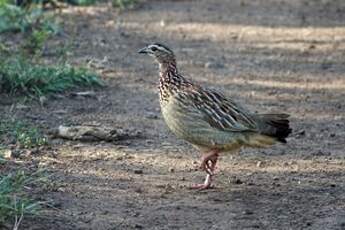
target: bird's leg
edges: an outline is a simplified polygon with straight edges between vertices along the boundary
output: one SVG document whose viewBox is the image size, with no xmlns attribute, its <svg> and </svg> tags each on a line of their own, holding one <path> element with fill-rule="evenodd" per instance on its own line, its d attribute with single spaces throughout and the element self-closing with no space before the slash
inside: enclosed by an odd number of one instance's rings
<svg viewBox="0 0 345 230">
<path fill-rule="evenodd" d="M 207 173 L 209 174 L 210 171 L 211 173 L 212 176 L 214 172 L 215 171 L 217 162 L 218 160 L 218 155 L 219 157 L 218 153 L 214 155 L 209 159 L 209 161 L 207 163 Z"/>
<path fill-rule="evenodd" d="M 201 168 L 207 172 L 207 174 L 205 180 L 203 184 L 197 184 L 192 186 L 191 188 L 194 189 L 199 189 L 201 190 L 211 188 L 212 177 L 214 174 L 214 172 L 218 158 L 219 154 L 218 156 L 219 151 L 213 150 L 203 157 L 201 165 Z"/>
<path fill-rule="evenodd" d="M 218 155 L 219 151 L 213 150 L 207 154 L 203 156 L 200 168 L 208 173 L 208 174 L 213 175 L 219 154 Z"/>
</svg>

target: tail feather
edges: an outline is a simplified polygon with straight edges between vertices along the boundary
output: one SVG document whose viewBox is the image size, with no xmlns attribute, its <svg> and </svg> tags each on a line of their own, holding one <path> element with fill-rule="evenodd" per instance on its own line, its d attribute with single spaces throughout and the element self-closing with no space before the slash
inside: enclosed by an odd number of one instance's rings
<svg viewBox="0 0 345 230">
<path fill-rule="evenodd" d="M 289 125 L 289 121 L 287 118 L 290 116 L 286 114 L 260 114 L 258 115 L 260 120 L 259 124 L 259 130 L 260 128 L 262 134 L 269 136 L 274 137 L 279 141 L 283 143 L 286 143 L 286 139 L 288 136 L 292 131 L 292 130 Z"/>
</svg>

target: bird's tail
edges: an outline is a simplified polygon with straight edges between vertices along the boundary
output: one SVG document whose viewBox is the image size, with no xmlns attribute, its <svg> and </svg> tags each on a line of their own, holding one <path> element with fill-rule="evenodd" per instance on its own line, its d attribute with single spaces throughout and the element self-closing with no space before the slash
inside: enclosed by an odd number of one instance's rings
<svg viewBox="0 0 345 230">
<path fill-rule="evenodd" d="M 258 114 L 258 117 L 260 121 L 259 124 L 259 128 L 262 134 L 272 137 L 276 138 L 279 142 L 286 143 L 286 139 L 288 136 L 292 131 L 292 130 L 289 125 L 289 121 L 287 118 L 290 116 L 286 114 Z"/>
</svg>

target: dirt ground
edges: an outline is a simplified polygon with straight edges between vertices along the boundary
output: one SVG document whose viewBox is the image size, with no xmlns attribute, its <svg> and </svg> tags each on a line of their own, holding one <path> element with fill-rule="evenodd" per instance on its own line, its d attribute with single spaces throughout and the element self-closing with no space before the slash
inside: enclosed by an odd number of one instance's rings
<svg viewBox="0 0 345 230">
<path fill-rule="evenodd" d="M 46 167 L 53 174 L 52 181 L 56 184 L 55 188 L 36 195 L 43 200 L 52 202 L 54 208 L 48 208 L 40 217 L 24 219 L 22 229 L 213 229 L 345 229 L 345 2 L 341 0 L 250 0 L 146 1 L 133 10 L 119 12 L 105 4 L 81 8 L 76 7 L 64 9 L 62 13 L 65 36 L 55 38 L 53 46 L 72 40 L 68 59 L 73 63 L 88 64 L 102 75 L 108 86 L 96 92 L 96 98 L 83 98 L 64 96 L 50 99 L 45 107 L 33 104 L 28 108 L 12 108 L 12 114 L 49 130 L 63 124 L 97 124 L 142 132 L 140 138 L 111 143 L 103 142 L 83 143 L 75 141 L 52 140 L 53 146 L 49 152 L 31 156 L 26 160 L 39 167 Z M 149 57 L 138 55 L 136 51 L 148 43 L 157 41 L 165 43 L 175 51 L 180 69 L 183 74 L 203 85 L 219 89 L 253 111 L 264 112 L 283 112 L 291 114 L 291 124 L 294 131 L 286 145 L 276 145 L 269 149 L 242 149 L 239 155 L 222 155 L 217 172 L 215 189 L 204 191 L 194 191 L 187 189 L 190 184 L 203 181 L 204 173 L 198 170 L 200 154 L 188 144 L 175 138 L 163 122 L 159 106 L 157 88 L 158 76 L 157 67 Z M 9 111 L 11 105 L 1 104 L 2 109 Z"/>
</svg>

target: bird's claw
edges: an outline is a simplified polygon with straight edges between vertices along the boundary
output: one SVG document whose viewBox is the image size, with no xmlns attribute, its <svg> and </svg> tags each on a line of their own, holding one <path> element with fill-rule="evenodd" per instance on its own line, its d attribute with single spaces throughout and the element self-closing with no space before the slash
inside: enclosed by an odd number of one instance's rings
<svg viewBox="0 0 345 230">
<path fill-rule="evenodd" d="M 203 184 L 196 184 L 191 186 L 190 188 L 192 189 L 203 190 L 211 188 L 213 188 L 213 186 L 211 184 L 212 180 L 212 176 L 209 174 L 208 173 Z"/>
<path fill-rule="evenodd" d="M 210 184 L 195 184 L 191 186 L 190 185 L 190 189 L 198 190 L 202 191 L 200 190 L 210 189 L 214 188 L 214 186 Z"/>
</svg>

